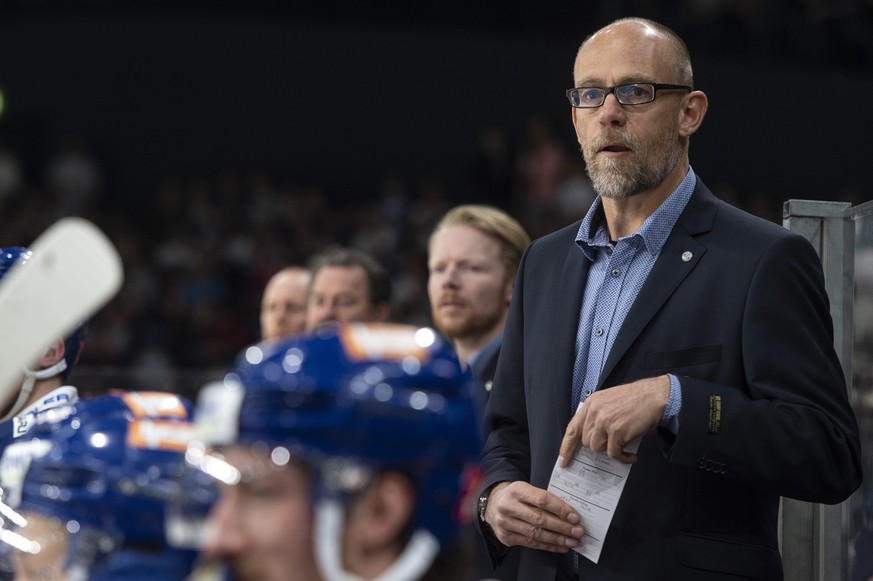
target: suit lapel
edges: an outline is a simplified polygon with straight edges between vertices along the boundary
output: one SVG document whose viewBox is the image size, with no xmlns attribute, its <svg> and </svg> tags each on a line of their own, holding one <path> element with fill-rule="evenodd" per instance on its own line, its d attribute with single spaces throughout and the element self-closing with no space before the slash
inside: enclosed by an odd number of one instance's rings
<svg viewBox="0 0 873 581">
<path fill-rule="evenodd" d="M 679 218 L 621 327 L 600 376 L 597 388 L 602 388 L 605 380 L 646 326 L 705 254 L 706 248 L 695 239 L 696 235 L 711 229 L 717 208 L 718 201 L 712 193 L 698 180 L 695 190 L 685 209 Z"/>
<path fill-rule="evenodd" d="M 550 383 L 559 394 L 551 400 L 556 403 L 555 418 L 564 418 L 558 425 L 566 425 L 572 415 L 571 404 L 572 376 L 576 350 L 576 337 L 585 286 L 591 263 L 575 243 L 576 228 L 565 256 L 559 288 L 555 289 L 554 299 L 556 306 L 555 313 L 553 346 L 569 346 L 570 357 L 559 358 L 562 364 L 554 369 L 555 375 Z"/>
</svg>

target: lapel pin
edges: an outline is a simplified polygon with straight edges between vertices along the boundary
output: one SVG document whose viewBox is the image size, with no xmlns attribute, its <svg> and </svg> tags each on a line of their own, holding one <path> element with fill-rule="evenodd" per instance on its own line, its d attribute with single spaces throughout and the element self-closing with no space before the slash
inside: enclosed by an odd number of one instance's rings
<svg viewBox="0 0 873 581">
<path fill-rule="evenodd" d="M 692 259 L 693 255 L 691 251 L 686 251 L 682 253 L 681 258 L 683 262 L 688 262 Z"/>
</svg>

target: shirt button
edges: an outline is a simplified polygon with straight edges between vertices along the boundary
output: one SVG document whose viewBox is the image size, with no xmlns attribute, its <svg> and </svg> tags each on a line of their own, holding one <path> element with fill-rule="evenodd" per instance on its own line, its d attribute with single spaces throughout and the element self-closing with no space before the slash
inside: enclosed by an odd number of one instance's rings
<svg viewBox="0 0 873 581">
<path fill-rule="evenodd" d="M 595 331 L 595 335 L 599 337 L 603 335 L 603 331 L 604 332 L 602 328 L 597 328 Z"/>
<path fill-rule="evenodd" d="M 592 390 L 590 389 L 586 389 L 585 392 L 585 396 L 587 397 L 591 395 L 592 394 Z"/>
<path fill-rule="evenodd" d="M 614 269 L 611 271 L 611 275 L 614 277 L 618 277 L 620 274 L 620 270 L 618 269 Z"/>
</svg>

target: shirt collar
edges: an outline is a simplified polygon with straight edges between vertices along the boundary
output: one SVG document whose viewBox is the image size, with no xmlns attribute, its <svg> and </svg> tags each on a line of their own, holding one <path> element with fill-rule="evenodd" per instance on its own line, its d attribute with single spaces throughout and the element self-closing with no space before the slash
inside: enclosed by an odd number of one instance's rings
<svg viewBox="0 0 873 581">
<path fill-rule="evenodd" d="M 655 255 L 659 253 L 676 222 L 690 199 L 696 184 L 696 175 L 691 167 L 682 181 L 670 195 L 645 221 L 637 232 L 625 238 L 637 237 L 650 254 Z M 592 204 L 581 224 L 575 239 L 576 244 L 590 261 L 594 261 L 598 250 L 609 247 L 610 241 L 606 230 L 601 198 L 598 196 Z"/>
<path fill-rule="evenodd" d="M 64 385 L 37 399 L 37 401 L 20 411 L 16 416 L 23 416 L 27 414 L 37 414 L 43 411 L 64 405 L 72 404 L 79 400 L 77 390 L 74 386 Z"/>
</svg>

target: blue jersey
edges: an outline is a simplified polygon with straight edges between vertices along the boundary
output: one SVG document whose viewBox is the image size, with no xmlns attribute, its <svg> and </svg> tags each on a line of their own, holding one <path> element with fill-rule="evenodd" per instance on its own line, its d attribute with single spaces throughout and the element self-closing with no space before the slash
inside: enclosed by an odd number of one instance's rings
<svg viewBox="0 0 873 581">
<path fill-rule="evenodd" d="M 137 547 L 127 547 L 110 556 L 103 564 L 92 569 L 88 581 L 173 581 L 185 579 L 192 570 L 197 554 L 195 550 L 161 549 L 148 549 Z"/>
<path fill-rule="evenodd" d="M 79 399 L 77 389 L 72 386 L 66 385 L 52 391 L 25 408 L 14 417 L 0 423 L 0 458 L 8 446 L 21 437 L 26 435 L 35 422 L 38 415 L 43 411 L 75 403 Z"/>
<path fill-rule="evenodd" d="M 45 395 L 10 419 L 0 423 L 0 459 L 7 447 L 27 434 L 36 421 L 38 415 L 43 411 L 75 403 L 78 399 L 78 394 L 76 388 L 72 386 L 62 386 Z M 6 550 L 0 550 L 0 581 L 11 581 L 15 578 Z"/>
</svg>

